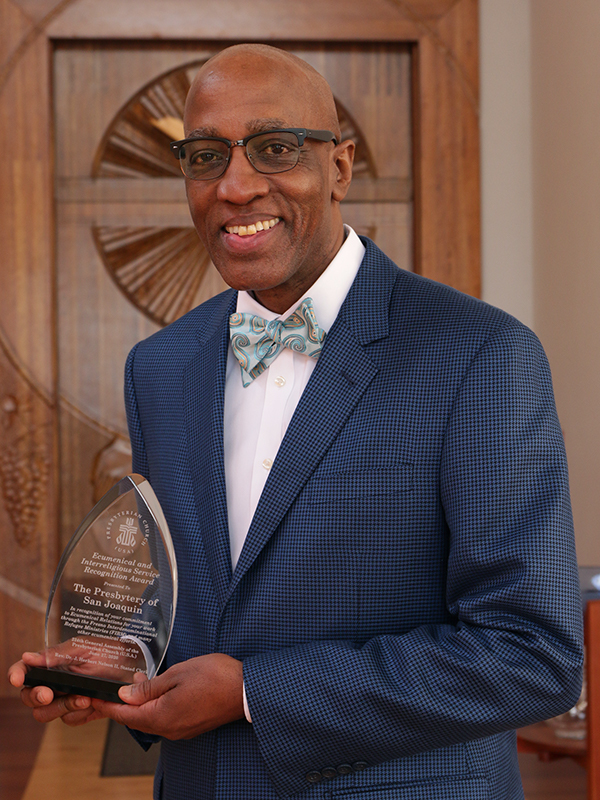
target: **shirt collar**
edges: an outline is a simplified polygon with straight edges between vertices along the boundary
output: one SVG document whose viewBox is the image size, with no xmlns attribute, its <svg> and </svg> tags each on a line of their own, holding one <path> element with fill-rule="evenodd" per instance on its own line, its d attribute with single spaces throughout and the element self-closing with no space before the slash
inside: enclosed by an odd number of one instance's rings
<svg viewBox="0 0 600 800">
<path fill-rule="evenodd" d="M 292 307 L 280 314 L 271 311 L 260 304 L 246 290 L 238 293 L 236 312 L 241 313 L 252 313 L 268 320 L 279 319 L 286 319 L 306 297 L 311 297 L 319 327 L 327 333 L 333 324 L 355 278 L 365 253 L 364 246 L 355 232 L 350 226 L 344 225 L 346 238 L 333 260 L 315 282 Z"/>
</svg>

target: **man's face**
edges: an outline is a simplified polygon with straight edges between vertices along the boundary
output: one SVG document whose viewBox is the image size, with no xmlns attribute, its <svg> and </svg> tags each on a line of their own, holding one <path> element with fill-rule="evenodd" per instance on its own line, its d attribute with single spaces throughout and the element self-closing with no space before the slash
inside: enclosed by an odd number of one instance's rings
<svg viewBox="0 0 600 800">
<path fill-rule="evenodd" d="M 345 193 L 351 175 L 352 146 L 306 140 L 300 151 L 300 161 L 290 172 L 262 175 L 249 163 L 243 147 L 232 148 L 231 160 L 225 174 L 219 178 L 203 181 L 186 179 L 187 196 L 193 221 L 200 237 L 222 277 L 233 288 L 252 291 L 264 306 L 278 312 L 285 311 L 310 287 L 332 259 L 343 241 L 343 230 L 338 201 Z M 186 108 L 185 123 L 186 135 L 213 135 L 236 141 L 258 131 L 286 127 L 328 128 L 327 120 L 319 119 L 307 96 L 304 79 L 294 86 L 294 70 L 280 70 L 264 59 L 229 59 L 214 68 L 193 91 Z M 246 236 L 233 231 L 241 226 L 246 228 Z M 340 149 L 343 163 L 340 171 Z"/>
</svg>

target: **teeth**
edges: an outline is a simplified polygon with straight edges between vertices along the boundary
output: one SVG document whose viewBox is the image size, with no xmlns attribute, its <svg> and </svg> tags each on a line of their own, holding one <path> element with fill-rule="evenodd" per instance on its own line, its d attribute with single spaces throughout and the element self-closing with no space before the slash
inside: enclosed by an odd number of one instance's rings
<svg viewBox="0 0 600 800">
<path fill-rule="evenodd" d="M 276 225 L 280 220 L 278 217 L 267 220 L 259 221 L 258 222 L 247 226 L 241 225 L 230 226 L 226 227 L 226 232 L 240 235 L 238 236 L 255 235 L 258 231 L 268 230 Z"/>
</svg>

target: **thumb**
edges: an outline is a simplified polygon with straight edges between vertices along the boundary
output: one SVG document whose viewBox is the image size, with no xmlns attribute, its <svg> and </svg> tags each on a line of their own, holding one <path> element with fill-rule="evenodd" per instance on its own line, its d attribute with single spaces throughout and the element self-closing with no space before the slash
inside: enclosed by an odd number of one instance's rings
<svg viewBox="0 0 600 800">
<path fill-rule="evenodd" d="M 121 687 L 118 693 L 121 700 L 126 703 L 132 705 L 141 705 L 145 703 L 158 698 L 167 691 L 168 687 L 163 686 L 164 682 L 160 676 L 149 680 L 137 680 L 135 683 Z"/>
<path fill-rule="evenodd" d="M 47 666 L 47 662 L 46 651 L 39 652 L 26 652 L 22 654 L 22 662 L 28 666 L 44 667 Z"/>
</svg>

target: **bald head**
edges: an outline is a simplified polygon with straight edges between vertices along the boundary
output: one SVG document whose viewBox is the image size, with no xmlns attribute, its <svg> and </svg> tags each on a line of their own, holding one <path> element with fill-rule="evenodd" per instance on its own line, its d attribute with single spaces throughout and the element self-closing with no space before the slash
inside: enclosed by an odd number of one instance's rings
<svg viewBox="0 0 600 800">
<path fill-rule="evenodd" d="M 218 91 L 223 85 L 247 83 L 251 79 L 259 92 L 262 85 L 276 83 L 280 85 L 282 108 L 291 97 L 303 120 L 292 124 L 297 126 L 332 130 L 339 142 L 341 134 L 334 98 L 327 81 L 310 65 L 295 55 L 274 47 L 262 44 L 238 44 L 225 49 L 208 60 L 200 69 L 193 82 L 188 95 L 184 120 L 187 136 L 190 132 L 187 124 L 190 106 L 202 101 L 202 95 L 206 92 Z"/>
<path fill-rule="evenodd" d="M 185 137 L 205 143 L 203 148 L 190 147 L 190 152 L 210 165 L 223 151 L 222 140 L 229 142 L 226 164 L 216 177 L 195 177 L 186 173 L 186 190 L 194 225 L 213 262 L 227 284 L 235 289 L 252 291 L 259 303 L 281 314 L 309 288 L 331 261 L 343 243 L 344 233 L 340 205 L 351 182 L 354 143 L 350 140 L 334 142 L 328 132 L 341 139 L 334 99 L 326 81 L 312 67 L 294 55 L 266 45 L 250 44 L 230 47 L 208 60 L 198 72 L 187 97 L 184 119 Z M 253 160 L 253 153 L 239 144 L 263 133 L 258 142 L 262 158 L 273 158 L 292 152 L 296 162 L 284 170 L 259 169 L 263 162 Z M 308 134 L 294 151 L 294 142 L 276 133 L 290 129 L 306 129 Z M 217 139 L 214 149 L 206 143 Z"/>
</svg>

